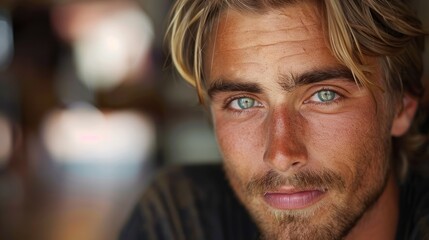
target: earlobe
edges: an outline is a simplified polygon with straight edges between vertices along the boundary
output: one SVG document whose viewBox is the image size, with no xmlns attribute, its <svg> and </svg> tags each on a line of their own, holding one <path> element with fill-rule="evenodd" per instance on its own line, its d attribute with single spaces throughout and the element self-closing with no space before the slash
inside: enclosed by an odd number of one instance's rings
<svg viewBox="0 0 429 240">
<path fill-rule="evenodd" d="M 403 135 L 407 132 L 410 127 L 417 109 L 418 103 L 416 99 L 407 94 L 404 94 L 402 101 L 402 106 L 396 114 L 393 120 L 391 132 L 392 136 L 399 137 Z"/>
</svg>

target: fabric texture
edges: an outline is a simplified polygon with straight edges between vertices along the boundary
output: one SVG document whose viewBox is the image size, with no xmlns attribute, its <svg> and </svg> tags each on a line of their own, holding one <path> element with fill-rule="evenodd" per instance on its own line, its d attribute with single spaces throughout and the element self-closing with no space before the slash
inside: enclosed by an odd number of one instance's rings
<svg viewBox="0 0 429 240">
<path fill-rule="evenodd" d="M 161 172 L 145 192 L 121 232 L 119 238 L 121 240 L 251 240 L 259 238 L 257 228 L 244 208 L 237 200 L 226 179 L 221 165 L 178 166 L 169 168 Z M 400 219 L 397 232 L 397 240 L 429 240 L 429 180 L 416 175 L 411 174 L 401 187 L 400 206 Z"/>
<path fill-rule="evenodd" d="M 400 200 L 400 214 L 397 235 L 397 240 L 429 240 L 429 178 L 413 173 L 408 176 L 408 178 L 401 187 Z"/>
</svg>

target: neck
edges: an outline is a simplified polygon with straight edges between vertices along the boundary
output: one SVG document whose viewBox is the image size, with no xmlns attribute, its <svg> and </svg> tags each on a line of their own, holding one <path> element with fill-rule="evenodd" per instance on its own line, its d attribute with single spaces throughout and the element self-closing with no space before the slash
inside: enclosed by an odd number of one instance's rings
<svg viewBox="0 0 429 240">
<path fill-rule="evenodd" d="M 353 229 L 346 238 L 348 240 L 370 239 L 389 240 L 395 239 L 396 232 L 399 215 L 399 188 L 394 174 L 390 174 L 387 184 L 382 194 L 373 207 L 369 211 L 365 213 Z"/>
</svg>

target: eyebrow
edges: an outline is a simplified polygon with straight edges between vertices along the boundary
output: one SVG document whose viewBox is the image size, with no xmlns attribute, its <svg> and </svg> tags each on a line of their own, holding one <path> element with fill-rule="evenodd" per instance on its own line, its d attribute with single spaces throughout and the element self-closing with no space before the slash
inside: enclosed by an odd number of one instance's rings
<svg viewBox="0 0 429 240">
<path fill-rule="evenodd" d="M 336 67 L 336 68 L 312 70 L 298 75 L 281 75 L 278 82 L 282 89 L 286 91 L 290 91 L 297 87 L 304 85 L 316 83 L 332 79 L 343 79 L 355 83 L 354 75 L 351 70 L 345 67 Z M 239 82 L 231 80 L 225 79 L 219 79 L 214 81 L 209 87 L 207 92 L 209 97 L 212 98 L 219 92 L 245 92 L 258 94 L 264 92 L 260 84 L 251 82 Z"/>
<path fill-rule="evenodd" d="M 259 84 L 255 83 L 244 83 L 240 82 L 238 83 L 230 80 L 220 79 L 215 81 L 210 85 L 210 86 L 207 92 L 210 98 L 213 98 L 213 96 L 220 92 L 242 92 L 257 93 L 255 94 L 262 93 L 262 90 L 263 91 Z"/>
<path fill-rule="evenodd" d="M 320 70 L 320 69 L 306 72 L 297 76 L 293 75 L 281 75 L 279 79 L 279 85 L 286 91 L 290 91 L 297 87 L 304 85 L 312 84 L 332 79 L 342 79 L 359 84 L 355 79 L 353 74 L 351 70 L 345 67 L 335 67 L 337 68 L 324 69 Z"/>
</svg>

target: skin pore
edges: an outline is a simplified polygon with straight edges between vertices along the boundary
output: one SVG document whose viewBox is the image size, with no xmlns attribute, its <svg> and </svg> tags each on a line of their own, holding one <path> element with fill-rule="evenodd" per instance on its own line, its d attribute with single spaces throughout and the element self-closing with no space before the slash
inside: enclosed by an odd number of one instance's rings
<svg viewBox="0 0 429 240">
<path fill-rule="evenodd" d="M 232 187 L 240 200 L 248 210 L 258 225 L 264 239 L 369 239 L 394 239 L 398 214 L 398 188 L 390 165 L 391 137 L 403 134 L 411 122 L 415 107 L 405 114 L 401 114 L 388 93 L 377 90 L 373 92 L 356 84 L 350 71 L 338 62 L 328 48 L 322 31 L 321 18 L 316 5 L 311 3 L 299 3 L 260 13 L 239 12 L 231 9 L 225 10 L 221 15 L 216 30 L 211 36 L 204 60 L 210 104 L 216 135 L 224 161 L 225 170 Z M 375 59 L 368 59 L 375 67 L 370 79 L 384 87 Z"/>
</svg>

